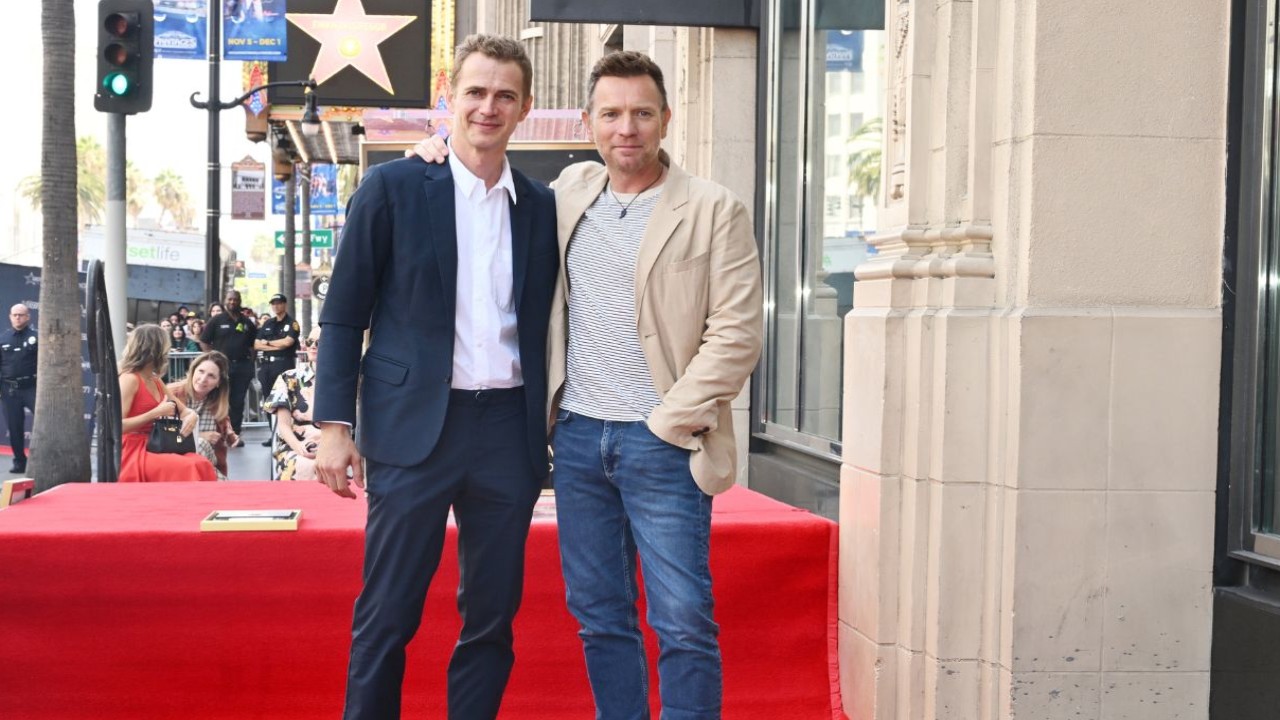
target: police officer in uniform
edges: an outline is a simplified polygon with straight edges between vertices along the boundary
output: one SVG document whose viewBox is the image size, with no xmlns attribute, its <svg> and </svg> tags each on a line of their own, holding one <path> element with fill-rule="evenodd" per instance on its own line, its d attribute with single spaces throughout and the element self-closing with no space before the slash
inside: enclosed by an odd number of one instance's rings
<svg viewBox="0 0 1280 720">
<path fill-rule="evenodd" d="M 258 370 L 264 400 L 270 396 L 276 380 L 283 371 L 295 368 L 300 329 L 298 323 L 287 314 L 287 297 L 282 294 L 275 294 L 270 301 L 273 316 L 263 322 L 258 332 L 254 348 L 261 352 L 261 361 Z M 268 447 L 273 443 L 270 437 L 261 444 Z"/>
<path fill-rule="evenodd" d="M 3 407 L 13 455 L 10 473 L 25 473 L 27 460 L 25 449 L 25 423 L 24 408 L 34 413 L 36 392 L 37 352 L 37 330 L 30 326 L 30 309 L 20 302 L 11 308 L 9 316 L 12 327 L 0 333 L 0 403 Z"/>
<path fill-rule="evenodd" d="M 216 350 L 224 354 L 230 362 L 230 418 L 233 429 L 238 436 L 241 432 L 246 395 L 254 373 L 253 350 L 257 335 L 257 328 L 253 321 L 242 313 L 240 293 L 233 289 L 227 291 L 222 313 L 210 318 L 199 340 L 203 350 Z M 243 446 L 242 438 L 235 447 Z"/>
</svg>

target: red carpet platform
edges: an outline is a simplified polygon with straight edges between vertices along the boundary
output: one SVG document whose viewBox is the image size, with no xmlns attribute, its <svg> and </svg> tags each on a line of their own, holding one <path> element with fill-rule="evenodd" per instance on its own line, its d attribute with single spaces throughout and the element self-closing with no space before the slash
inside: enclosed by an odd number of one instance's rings
<svg viewBox="0 0 1280 720">
<path fill-rule="evenodd" d="M 9 720 L 196 718 L 310 720 L 340 717 L 352 602 L 359 590 L 364 502 L 339 499 L 317 484 L 227 483 L 66 485 L 0 511 L 0 716 Z M 714 501 L 712 563 L 725 664 L 725 720 L 802 720 L 840 718 L 835 663 L 835 524 L 737 487 Z M 530 534 L 525 600 L 517 623 L 517 662 L 500 717 L 506 719 L 587 720 L 593 713 L 575 624 L 565 609 L 552 508 L 543 504 Z M 410 649 L 404 704 L 406 719 L 444 718 L 444 670 L 459 625 L 453 601 L 458 576 L 453 534 L 430 592 L 422 628 Z M 199 532 L 199 521 L 213 509 L 303 508 L 297 532 Z M 656 644 L 650 635 L 650 660 L 656 659 Z"/>
</svg>

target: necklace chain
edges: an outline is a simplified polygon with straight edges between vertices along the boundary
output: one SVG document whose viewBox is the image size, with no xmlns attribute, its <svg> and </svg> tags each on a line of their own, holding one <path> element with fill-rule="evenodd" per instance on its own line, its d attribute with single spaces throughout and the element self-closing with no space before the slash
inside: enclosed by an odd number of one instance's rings
<svg viewBox="0 0 1280 720">
<path fill-rule="evenodd" d="M 617 205 L 622 206 L 622 209 L 619 215 L 619 219 L 625 218 L 630 207 L 642 195 L 656 184 L 662 178 L 663 174 L 661 170 L 656 177 L 642 190 L 634 195 L 624 206 L 612 189 L 612 183 L 610 183 L 608 190 Z"/>
</svg>

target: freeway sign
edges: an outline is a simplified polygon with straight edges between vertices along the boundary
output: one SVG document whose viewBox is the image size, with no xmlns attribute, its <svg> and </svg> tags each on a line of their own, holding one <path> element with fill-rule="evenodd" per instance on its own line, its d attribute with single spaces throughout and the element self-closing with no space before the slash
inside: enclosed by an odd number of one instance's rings
<svg viewBox="0 0 1280 720">
<path fill-rule="evenodd" d="M 333 230 L 328 229 L 311 230 L 311 245 L 313 249 L 322 248 L 333 248 Z M 274 248 L 281 249 L 285 248 L 284 239 L 285 231 L 276 231 L 274 235 Z M 295 231 L 295 247 L 302 247 L 302 233 L 299 231 Z"/>
</svg>

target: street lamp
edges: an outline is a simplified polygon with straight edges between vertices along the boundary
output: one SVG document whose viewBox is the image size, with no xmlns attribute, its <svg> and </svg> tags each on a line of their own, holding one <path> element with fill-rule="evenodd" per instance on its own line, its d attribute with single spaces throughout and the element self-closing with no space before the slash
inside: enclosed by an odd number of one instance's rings
<svg viewBox="0 0 1280 720">
<path fill-rule="evenodd" d="M 198 91 L 191 94 L 189 100 L 192 107 L 209 111 L 208 144 L 208 173 L 205 287 L 206 310 L 221 299 L 219 286 L 221 277 L 220 234 L 220 151 L 218 113 L 241 105 L 257 92 L 275 87 L 302 87 L 304 91 L 304 111 L 301 121 L 303 133 L 311 137 L 320 131 L 320 122 L 315 91 L 317 84 L 313 79 L 302 81 L 282 81 L 270 82 L 253 88 L 231 101 L 223 102 L 218 100 L 216 94 L 216 82 L 210 81 L 212 99 L 205 101 L 197 100 Z M 218 67 L 211 62 L 211 68 Z"/>
<path fill-rule="evenodd" d="M 304 84 L 304 110 L 301 120 L 302 133 L 308 137 L 315 137 L 320 129 L 321 123 L 317 107 L 317 101 L 315 93 L 315 83 L 311 81 L 306 81 L 310 84 Z"/>
</svg>

